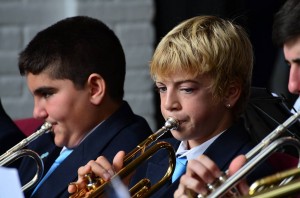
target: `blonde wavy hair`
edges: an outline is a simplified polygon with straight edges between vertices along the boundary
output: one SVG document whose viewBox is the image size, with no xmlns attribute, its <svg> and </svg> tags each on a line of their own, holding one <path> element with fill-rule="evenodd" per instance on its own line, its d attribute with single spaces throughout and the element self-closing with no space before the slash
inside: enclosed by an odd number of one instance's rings
<svg viewBox="0 0 300 198">
<path fill-rule="evenodd" d="M 209 75 L 213 78 L 213 83 L 211 88 L 214 99 L 221 100 L 224 96 L 231 83 L 239 83 L 241 86 L 241 95 L 237 103 L 234 108 L 236 116 L 243 112 L 249 96 L 252 75 L 253 61 L 253 51 L 252 46 L 247 34 L 243 28 L 228 20 L 225 20 L 215 16 L 197 16 L 181 23 L 173 29 L 161 40 L 156 49 L 150 63 L 150 73 L 155 82 L 156 77 L 164 78 L 175 72 L 179 72 L 190 77 L 196 77 L 200 75 Z"/>
</svg>

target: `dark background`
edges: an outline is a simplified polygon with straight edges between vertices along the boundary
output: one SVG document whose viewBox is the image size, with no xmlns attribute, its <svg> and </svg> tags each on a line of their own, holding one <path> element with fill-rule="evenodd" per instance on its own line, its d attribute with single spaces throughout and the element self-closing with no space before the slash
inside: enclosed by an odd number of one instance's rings
<svg viewBox="0 0 300 198">
<path fill-rule="evenodd" d="M 278 11 L 285 1 L 285 0 L 230 0 L 155 0 L 156 12 L 154 23 L 156 30 L 156 40 L 155 47 L 162 37 L 169 31 L 179 23 L 186 19 L 199 15 L 215 15 L 227 19 L 233 19 L 238 24 L 244 27 L 248 34 L 253 45 L 255 58 L 253 72 L 252 86 L 259 87 L 264 87 L 274 92 L 285 96 L 291 105 L 296 98 L 289 94 L 287 89 L 288 77 L 288 68 L 284 63 L 281 50 L 272 43 L 272 27 L 274 14 Z M 156 110 L 157 126 L 160 127 L 164 124 L 164 120 L 161 115 L 159 97 L 156 93 Z"/>
</svg>

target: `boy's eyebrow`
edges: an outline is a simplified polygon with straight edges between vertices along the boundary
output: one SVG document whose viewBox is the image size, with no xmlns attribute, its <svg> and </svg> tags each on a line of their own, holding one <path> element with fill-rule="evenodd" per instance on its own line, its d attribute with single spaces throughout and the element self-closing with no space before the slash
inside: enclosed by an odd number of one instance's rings
<svg viewBox="0 0 300 198">
<path fill-rule="evenodd" d="M 285 59 L 285 62 L 288 64 L 292 62 L 293 63 L 298 63 L 299 65 L 300 61 L 300 58 L 295 58 L 297 59 L 292 59 L 291 62 Z"/>
<path fill-rule="evenodd" d="M 295 58 L 297 59 L 293 59 L 292 62 L 296 63 L 300 63 L 300 58 Z"/>
<path fill-rule="evenodd" d="M 190 82 L 191 83 L 199 83 L 199 82 L 195 80 L 187 79 L 188 80 L 182 80 L 176 81 L 173 83 L 177 84 L 188 83 Z M 156 81 L 156 83 L 163 83 L 163 81 Z"/>
<path fill-rule="evenodd" d="M 198 83 L 198 81 L 189 79 L 185 80 L 183 80 L 175 82 L 175 83 L 179 83 L 178 84 L 191 82 L 192 83 Z"/>
<path fill-rule="evenodd" d="M 53 87 L 49 87 L 43 86 L 44 87 L 40 87 L 34 90 L 33 93 L 35 95 L 40 95 L 46 92 L 48 92 L 54 90 L 54 88 Z"/>
</svg>

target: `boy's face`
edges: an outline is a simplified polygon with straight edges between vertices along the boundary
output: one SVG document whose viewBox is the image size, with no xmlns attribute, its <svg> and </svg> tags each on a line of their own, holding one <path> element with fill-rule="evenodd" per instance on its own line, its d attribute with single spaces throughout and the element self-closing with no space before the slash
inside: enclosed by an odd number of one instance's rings
<svg viewBox="0 0 300 198">
<path fill-rule="evenodd" d="M 27 81 L 28 87 L 34 98 L 34 106 L 33 115 L 35 118 L 42 119 L 51 123 L 53 126 L 52 130 L 55 135 L 55 144 L 60 147 L 65 146 L 69 148 L 72 148 L 79 144 L 84 135 L 92 129 L 89 122 L 89 109 L 91 105 L 89 102 L 89 97 L 88 92 L 85 88 L 81 90 L 75 89 L 73 82 L 69 80 L 62 80 L 52 79 L 45 73 L 43 73 L 36 75 L 29 73 L 27 76 Z"/>
<path fill-rule="evenodd" d="M 285 59 L 289 66 L 290 66 L 290 70 L 288 87 L 289 91 L 294 94 L 300 94 L 300 36 L 299 36 L 295 39 L 289 40 L 288 42 L 284 43 L 284 45 L 283 47 Z"/>
<path fill-rule="evenodd" d="M 172 135 L 179 140 L 188 140 L 190 147 L 196 146 L 200 144 L 226 129 L 228 124 L 224 121 L 222 119 L 226 111 L 225 105 L 221 102 L 214 102 L 211 90 L 212 79 L 208 75 L 195 78 L 183 77 L 182 74 L 175 73 L 166 78 L 156 78 L 156 85 L 160 93 L 161 105 L 161 111 L 165 119 L 168 117 L 173 117 L 178 119 L 180 123 L 180 127 L 176 130 L 172 130 Z"/>
</svg>

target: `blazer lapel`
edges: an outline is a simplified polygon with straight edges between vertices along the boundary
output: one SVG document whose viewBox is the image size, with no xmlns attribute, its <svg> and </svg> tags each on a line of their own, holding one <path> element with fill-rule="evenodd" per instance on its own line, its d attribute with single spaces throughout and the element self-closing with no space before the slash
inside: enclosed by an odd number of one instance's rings
<svg viewBox="0 0 300 198">
<path fill-rule="evenodd" d="M 252 145 L 251 138 L 247 132 L 244 128 L 242 124 L 244 123 L 240 122 L 239 123 L 228 129 L 215 140 L 204 153 L 206 155 L 212 159 L 217 164 L 221 171 L 222 170 L 226 170 L 234 157 L 243 152 L 245 148 L 250 148 Z"/>
<path fill-rule="evenodd" d="M 40 187 L 36 192 L 34 197 L 42 197 L 42 193 L 51 192 L 51 197 L 57 197 L 64 191 L 65 191 L 69 183 L 77 180 L 77 171 L 79 167 L 84 165 L 90 160 L 95 159 L 101 154 L 102 154 L 104 149 L 108 147 L 110 142 L 120 130 L 131 122 L 133 116 L 129 116 L 127 105 L 125 106 L 100 125 L 76 148 L 74 150 L 57 168 Z M 127 111 L 126 116 L 128 117 L 124 118 L 124 111 Z M 119 123 L 116 126 L 115 122 Z M 69 175 L 65 178 L 64 175 Z M 62 185 L 57 185 L 58 182 Z M 57 187 L 54 190 L 53 186 Z M 111 156 L 112 159 L 115 156 Z"/>
</svg>

